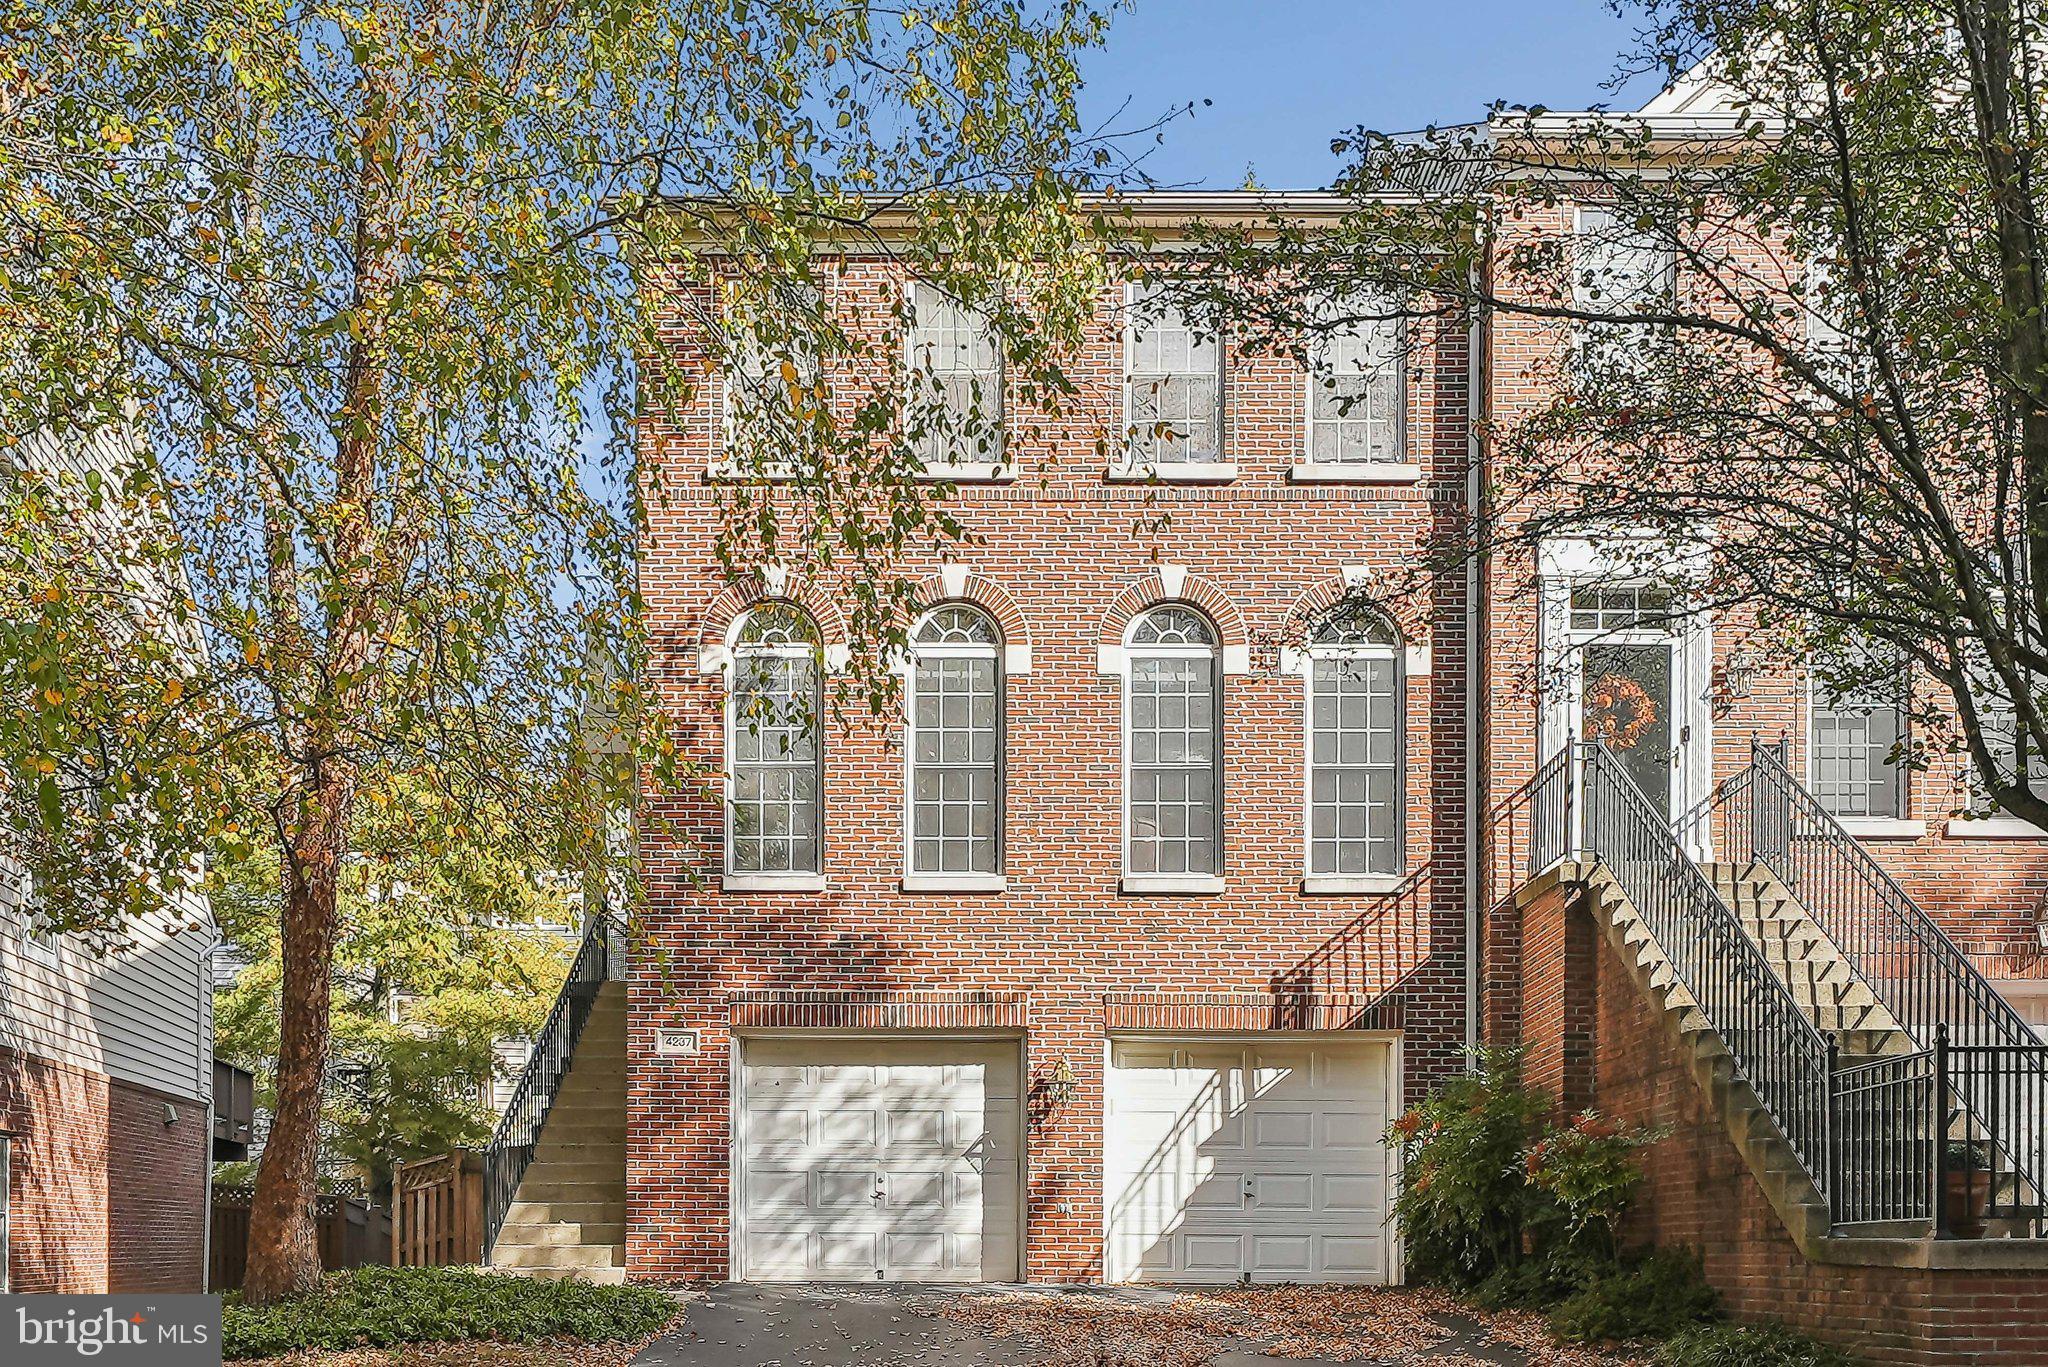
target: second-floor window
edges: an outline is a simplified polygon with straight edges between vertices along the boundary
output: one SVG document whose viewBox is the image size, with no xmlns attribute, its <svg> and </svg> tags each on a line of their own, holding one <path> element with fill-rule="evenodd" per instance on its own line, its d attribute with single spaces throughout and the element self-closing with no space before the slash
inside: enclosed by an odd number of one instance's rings
<svg viewBox="0 0 2048 1367">
<path fill-rule="evenodd" d="M 746 475 L 781 475 L 801 466 L 816 442 L 815 420 L 822 404 L 821 373 L 812 314 L 818 307 L 816 291 L 802 289 L 791 303 L 779 308 L 771 303 L 753 306 L 764 315 L 752 315 L 735 302 L 725 320 L 723 431 L 726 463 L 731 473 Z"/>
<path fill-rule="evenodd" d="M 1402 328 L 1399 319 L 1365 318 L 1347 322 L 1316 339 L 1311 355 L 1307 412 L 1307 460 L 1317 464 L 1399 463 L 1405 459 L 1403 435 Z"/>
<path fill-rule="evenodd" d="M 1135 466 L 1218 463 L 1222 461 L 1222 348 L 1213 326 L 1206 327 L 1155 287 L 1130 287 L 1126 333 L 1126 414 L 1130 437 L 1129 462 Z"/>
<path fill-rule="evenodd" d="M 729 783 L 727 866 L 728 873 L 813 875 L 821 871 L 822 781 L 821 696 L 816 633 L 808 619 L 792 605 L 769 602 L 746 614 L 735 634 L 729 704 Z"/>
<path fill-rule="evenodd" d="M 1218 875 L 1221 866 L 1220 759 L 1220 708 L 1217 636 L 1208 620 L 1191 608 L 1170 605 L 1154 609 L 1137 619 L 1127 635 L 1128 681 L 1126 704 L 1126 874 L 1140 876 Z"/>
<path fill-rule="evenodd" d="M 1657 233 L 1635 221 L 1629 209 L 1586 204 L 1576 209 L 1572 262 L 1573 308 L 1622 320 L 1670 308 L 1675 294 L 1675 253 L 1672 245 Z M 1626 380 L 1643 376 L 1656 366 L 1666 334 L 1660 327 L 1640 322 L 1602 323 L 1582 320 L 1578 326 L 1578 353 L 1582 370 L 1593 375 L 1615 375 Z"/>
<path fill-rule="evenodd" d="M 1905 815 L 1905 768 L 1898 753 L 1905 736 L 1905 691 L 1903 670 L 1884 668 L 1873 678 L 1859 678 L 1840 690 L 1815 677 L 1810 710 L 1810 783 L 1815 796 L 1831 814 L 1845 818 L 1899 818 Z M 1876 663 L 1869 648 L 1856 651 L 1857 674 L 1867 674 Z"/>
<path fill-rule="evenodd" d="M 1401 651 L 1397 634 L 1381 616 L 1360 605 L 1344 605 L 1321 624 L 1308 643 L 1308 872 L 1311 877 L 1396 875 L 1401 871 L 1402 725 Z"/>
<path fill-rule="evenodd" d="M 994 622 L 979 609 L 963 604 L 947 604 L 926 615 L 912 632 L 913 665 L 909 700 L 910 868 L 911 874 L 996 875 L 1001 871 L 1002 707 L 1001 641 Z"/>
<path fill-rule="evenodd" d="M 954 464 L 996 464 L 1002 460 L 1002 376 L 1000 348 L 986 316 L 934 286 L 913 282 L 909 298 L 911 321 L 908 358 L 912 390 L 905 414 L 905 427 L 914 449 L 927 466 Z"/>
</svg>

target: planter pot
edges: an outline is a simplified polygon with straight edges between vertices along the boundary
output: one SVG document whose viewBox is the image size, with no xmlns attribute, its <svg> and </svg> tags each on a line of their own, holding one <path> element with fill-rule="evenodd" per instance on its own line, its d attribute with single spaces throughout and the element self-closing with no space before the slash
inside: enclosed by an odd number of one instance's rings
<svg viewBox="0 0 2048 1367">
<path fill-rule="evenodd" d="M 1950 1233 L 1957 1238 L 1981 1238 L 1986 1228 L 1986 1215 L 1990 1200 L 1992 1185 L 1991 1174 L 1980 1171 L 1972 1173 L 1950 1171 L 1944 1195 L 1946 1223 Z"/>
</svg>

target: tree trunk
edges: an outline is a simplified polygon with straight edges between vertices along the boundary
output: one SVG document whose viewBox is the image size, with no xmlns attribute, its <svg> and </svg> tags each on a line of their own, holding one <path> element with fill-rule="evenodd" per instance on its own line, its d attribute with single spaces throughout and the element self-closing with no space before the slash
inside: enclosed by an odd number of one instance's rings
<svg viewBox="0 0 2048 1367">
<path fill-rule="evenodd" d="M 300 822 L 284 853 L 284 887 L 280 929 L 282 975 L 280 1028 L 273 1117 L 253 1191 L 243 1294 L 249 1304 L 264 1304 L 313 1289 L 322 1274 L 313 1209 L 317 1194 L 317 1161 L 330 1030 L 331 974 L 337 930 L 338 875 L 356 783 L 348 766 L 331 761 L 316 768 L 300 810 Z"/>
</svg>

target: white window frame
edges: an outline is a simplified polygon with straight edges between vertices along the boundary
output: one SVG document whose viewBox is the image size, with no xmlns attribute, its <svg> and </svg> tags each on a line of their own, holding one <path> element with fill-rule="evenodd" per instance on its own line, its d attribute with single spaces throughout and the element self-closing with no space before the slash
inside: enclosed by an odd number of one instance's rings
<svg viewBox="0 0 2048 1367">
<path fill-rule="evenodd" d="M 1221 632 L 1214 618 L 1190 602 L 1168 601 L 1149 604 L 1132 618 L 1124 631 L 1121 650 L 1123 683 L 1120 713 L 1121 801 L 1119 860 L 1123 893 L 1218 894 L 1225 888 L 1224 702 L 1225 658 Z M 1133 717 L 1135 665 L 1140 658 L 1189 658 L 1210 660 L 1211 718 L 1212 734 L 1213 874 L 1134 872 L 1129 867 L 1132 835 Z M 1191 612 L 1205 624 L 1212 638 L 1209 645 L 1133 644 L 1140 625 L 1157 612 L 1175 609 Z"/>
<path fill-rule="evenodd" d="M 1906 764 L 1894 764 L 1891 781 L 1896 789 L 1897 816 L 1846 815 L 1829 813 L 1847 833 L 1865 839 L 1910 839 L 1925 835 L 1926 823 L 1910 817 L 1914 795 Z M 1817 724 L 1822 713 L 1843 710 L 1830 696 L 1823 682 L 1810 666 L 1806 678 L 1805 781 L 1808 790 L 1826 809 L 1816 786 L 1818 755 Z M 1893 705 L 1898 718 L 1899 734 L 1905 739 L 1909 730 L 1908 710 L 1903 693 L 1906 681 L 1900 678 L 1901 696 Z"/>
<path fill-rule="evenodd" d="M 1318 337 L 1311 348 L 1302 388 L 1303 398 L 1302 440 L 1298 462 L 1289 473 L 1292 482 L 1365 483 L 1411 483 L 1421 479 L 1422 470 L 1410 447 L 1407 350 L 1409 339 L 1408 319 L 1397 317 L 1358 325 L 1391 330 L 1392 443 L 1396 458 L 1390 460 L 1318 461 L 1315 452 L 1317 400 L 1329 375 L 1324 364 L 1330 338 Z M 1343 306 L 1334 302 L 1325 307 L 1334 310 Z"/>
<path fill-rule="evenodd" d="M 41 898 L 37 886 L 37 877 L 30 867 L 20 865 L 15 883 L 16 893 L 16 913 L 19 917 L 18 938 L 25 960 L 52 968 L 60 967 L 62 960 L 62 937 L 59 931 L 39 928 Z"/>
<path fill-rule="evenodd" d="M 1944 833 L 1952 838 L 1971 839 L 2048 839 L 2048 830 L 2001 810 L 1985 816 L 1952 816 L 1945 824 Z M 1960 757 L 1963 787 L 1974 801 L 1984 799 L 1980 784 L 1981 778 L 1970 755 L 1965 751 Z M 2048 786 L 2048 755 L 2029 753 L 2028 758 L 2029 778 Z M 1993 708 L 1987 709 L 1981 701 L 1977 707 L 1980 727 L 1988 710 L 1999 710 L 1994 702 Z"/>
<path fill-rule="evenodd" d="M 992 377 L 984 382 L 984 394 L 993 409 L 983 417 L 992 430 L 995 447 L 993 460 L 954 460 L 935 465 L 926 465 L 919 473 L 919 479 L 960 483 L 1007 483 L 1015 479 L 1014 467 L 1008 462 L 1007 403 L 1007 368 L 1001 340 L 990 328 L 989 341 L 994 360 Z M 937 295 L 986 323 L 986 315 L 934 285 L 912 279 L 905 283 L 904 361 L 908 386 L 914 391 L 925 371 L 918 353 L 920 329 L 918 306 L 921 294 Z"/>
<path fill-rule="evenodd" d="M 1301 675 L 1303 689 L 1302 892 L 1314 894 L 1375 893 L 1392 891 L 1406 880 L 1407 777 L 1406 762 L 1408 667 L 1411 654 L 1390 621 L 1385 624 L 1393 640 L 1386 643 L 1319 643 L 1311 640 L 1289 655 L 1286 665 Z M 1385 659 L 1391 662 L 1396 784 L 1393 841 L 1395 868 L 1358 874 L 1317 873 L 1313 866 L 1314 779 L 1317 767 L 1314 756 L 1315 665 L 1320 660 Z"/>
<path fill-rule="evenodd" d="M 802 475 L 798 463 L 792 460 L 766 461 L 754 469 L 743 469 L 732 456 L 742 417 L 736 410 L 736 373 L 749 349 L 760 350 L 753 328 L 732 315 L 732 303 L 728 300 L 720 320 L 726 352 L 719 367 L 719 454 L 707 473 L 713 480 L 734 481 L 792 482 Z M 800 374 L 815 381 L 823 374 L 820 358 L 814 353 L 784 356 L 798 368 Z M 813 289 L 814 304 L 821 298 Z"/>
<path fill-rule="evenodd" d="M 1576 203 L 1573 208 L 1570 274 L 1572 307 L 1582 312 L 1592 312 L 1615 318 L 1620 326 L 1631 326 L 1649 335 L 1650 324 L 1639 321 L 1633 310 L 1619 307 L 1613 297 L 1595 301 L 1584 294 L 1583 249 L 1594 235 L 1587 232 L 1586 221 L 1589 214 L 1621 215 L 1627 207 L 1603 202 Z M 1677 279 L 1677 253 L 1674 247 L 1660 242 L 1653 245 L 1661 257 L 1662 287 L 1665 299 L 1675 308 Z M 1596 345 L 1595 337 L 1600 325 L 1586 320 L 1575 321 L 1573 343 L 1575 362 L 1583 365 L 1590 350 Z M 1640 377 L 1647 378 L 1655 371 L 1659 348 L 1635 347 L 1632 368 Z M 1610 339 L 1627 336 L 1617 329 L 1601 334 Z"/>
<path fill-rule="evenodd" d="M 1007 720 L 1008 645 L 995 615 L 978 604 L 962 600 L 946 600 L 921 613 L 912 627 L 904 677 L 905 723 L 904 728 L 903 873 L 902 888 L 906 891 L 1000 892 L 1006 890 Z M 915 863 L 916 749 L 916 683 L 920 658 L 950 658 L 988 659 L 993 666 L 996 704 L 994 782 L 996 868 L 991 872 L 918 871 Z M 916 634 L 931 617 L 946 609 L 971 609 L 987 621 L 997 637 L 993 645 L 954 643 L 917 644 Z"/>
<path fill-rule="evenodd" d="M 1152 299 L 1161 292 L 1156 285 L 1133 282 L 1123 288 L 1122 420 L 1121 454 L 1113 458 L 1106 477 L 1113 481 L 1204 484 L 1228 482 L 1237 476 L 1236 462 L 1224 458 L 1228 445 L 1227 348 L 1219 325 L 1212 338 L 1215 355 L 1215 411 L 1216 449 L 1211 460 L 1158 462 L 1139 457 L 1135 437 L 1135 354 L 1141 329 L 1139 324 Z M 1198 331 L 1177 304 L 1184 325 Z"/>
<path fill-rule="evenodd" d="M 722 887 L 728 891 L 778 890 L 783 891 L 820 891 L 827 885 L 824 870 L 826 854 L 825 725 L 823 710 L 825 654 L 818 646 L 817 622 L 797 604 L 779 600 L 763 600 L 736 617 L 727 634 L 724 676 L 724 771 L 722 781 Z M 818 732 L 814 742 L 815 823 L 818 868 L 807 871 L 741 871 L 734 869 L 734 793 L 737 752 L 738 680 L 748 658 L 764 657 L 808 660 L 813 670 L 814 722 Z M 740 644 L 740 637 L 750 618 L 760 611 L 779 608 L 795 613 L 810 627 L 814 643 L 802 646 L 787 644 Z"/>
</svg>

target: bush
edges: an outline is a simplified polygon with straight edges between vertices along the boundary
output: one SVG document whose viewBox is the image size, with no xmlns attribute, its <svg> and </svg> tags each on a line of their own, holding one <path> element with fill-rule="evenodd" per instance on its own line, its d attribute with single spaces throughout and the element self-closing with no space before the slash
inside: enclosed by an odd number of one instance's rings
<svg viewBox="0 0 2048 1367">
<path fill-rule="evenodd" d="M 1657 1249 L 1563 1299 L 1550 1313 L 1550 1329 L 1559 1342 L 1580 1344 L 1666 1339 L 1694 1325 L 1713 1320 L 1718 1315 L 1719 1295 L 1705 1282 L 1698 1258 L 1685 1250 Z"/>
<path fill-rule="evenodd" d="M 523 1343 L 558 1337 L 593 1342 L 638 1339 L 659 1330 L 676 1315 L 677 1305 L 665 1293 L 645 1287 L 612 1287 L 525 1278 L 459 1268 L 407 1268 L 366 1267 L 325 1277 L 317 1292 L 262 1307 L 248 1307 L 231 1295 L 224 1305 L 223 1344 L 226 1358 L 268 1357 L 303 1349 L 347 1349 L 429 1342 L 488 1340 Z"/>
<path fill-rule="evenodd" d="M 1683 1331 L 1660 1346 L 1653 1361 L 1661 1367 L 1856 1367 L 1857 1359 L 1837 1349 L 1815 1342 L 1776 1324 L 1757 1326 L 1716 1325 L 1699 1326 Z"/>
<path fill-rule="evenodd" d="M 1547 1107 L 1543 1097 L 1522 1083 L 1520 1050 L 1493 1048 L 1479 1051 L 1477 1071 L 1451 1079 L 1393 1123 L 1388 1137 L 1403 1153 L 1403 1180 L 1393 1208 L 1405 1239 L 1409 1264 L 1419 1275 L 1467 1289 L 1520 1258 L 1523 1230 L 1535 1212 L 1522 1158 L 1534 1126 Z"/>
</svg>

